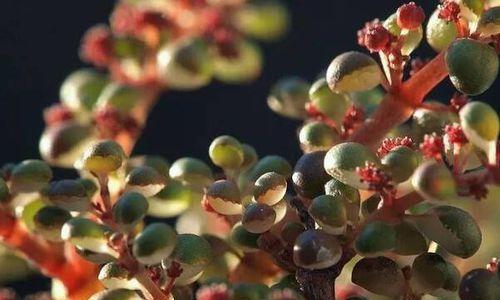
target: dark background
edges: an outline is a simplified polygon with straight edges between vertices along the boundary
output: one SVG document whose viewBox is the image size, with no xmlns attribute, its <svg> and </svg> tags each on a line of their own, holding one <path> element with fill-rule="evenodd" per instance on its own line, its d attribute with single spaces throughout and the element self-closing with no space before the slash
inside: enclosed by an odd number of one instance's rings
<svg viewBox="0 0 500 300">
<path fill-rule="evenodd" d="M 208 146 L 213 138 L 222 134 L 232 134 L 247 143 L 254 145 L 261 155 L 279 154 L 294 161 L 300 154 L 295 135 L 298 123 L 277 116 L 267 108 L 266 97 L 271 85 L 284 75 L 296 75 L 312 80 L 335 56 L 344 51 L 359 48 L 356 43 L 356 32 L 365 22 L 377 17 L 383 19 L 393 13 L 403 1 L 379 0 L 338 1 L 334 0 L 295 0 L 287 1 L 292 13 L 292 30 L 283 41 L 263 45 L 266 63 L 263 74 L 258 81 L 246 86 L 229 86 L 216 83 L 194 92 L 172 92 L 164 95 L 152 114 L 146 130 L 136 149 L 136 153 L 153 153 L 163 155 L 171 160 L 184 156 L 193 156 L 207 159 Z M 114 4 L 112 0 L 59 0 L 43 1 L 3 0 L 0 15 L 0 163 L 38 157 L 38 139 L 43 129 L 42 109 L 58 100 L 59 85 L 68 73 L 84 65 L 79 59 L 77 54 L 80 38 L 87 28 L 99 22 L 105 22 Z M 498 109 L 497 99 L 500 94 L 500 88 L 497 82 L 488 92 L 477 98 L 491 103 Z M 434 95 L 446 102 L 453 92 L 448 82 Z M 16 286 L 23 293 L 39 288 L 47 282 L 34 279 L 28 286 Z M 438 0 L 418 1 L 430 16 Z M 433 52 L 424 44 L 417 53 L 423 57 L 432 56 Z"/>
</svg>

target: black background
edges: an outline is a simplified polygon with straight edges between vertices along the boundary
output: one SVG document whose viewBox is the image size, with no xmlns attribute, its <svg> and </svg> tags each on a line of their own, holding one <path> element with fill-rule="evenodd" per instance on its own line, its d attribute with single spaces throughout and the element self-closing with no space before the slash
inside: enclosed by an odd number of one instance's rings
<svg viewBox="0 0 500 300">
<path fill-rule="evenodd" d="M 311 81 L 335 56 L 344 51 L 359 48 L 356 43 L 356 31 L 367 21 L 377 17 L 384 18 L 393 13 L 403 1 L 379 0 L 338 1 L 334 0 L 294 0 L 286 2 L 292 11 L 292 29 L 288 36 L 281 41 L 263 45 L 266 63 L 263 75 L 253 84 L 242 86 L 229 86 L 217 83 L 193 92 L 170 92 L 164 95 L 152 114 L 146 130 L 136 149 L 136 153 L 153 153 L 163 155 L 171 160 L 184 156 L 193 156 L 207 159 L 208 145 L 214 137 L 223 134 L 232 134 L 247 143 L 254 145 L 261 155 L 278 154 L 295 161 L 300 154 L 295 134 L 298 123 L 277 116 L 267 108 L 266 97 L 271 85 L 284 75 L 299 75 Z M 59 85 L 68 73 L 85 65 L 79 61 L 77 51 L 80 39 L 85 30 L 96 23 L 105 22 L 114 4 L 112 0 L 52 0 L 48 1 L 2 0 L 0 14 L 0 163 L 38 157 L 38 139 L 43 129 L 42 109 L 57 101 Z M 500 94 L 500 88 L 497 82 L 489 91 L 476 99 L 491 103 L 498 109 L 497 99 Z M 453 92 L 447 81 L 434 95 L 446 102 Z M 421 0 L 421 4 L 429 15 L 437 4 L 437 0 Z M 26 286 L 18 287 L 19 291 L 27 292 L 47 283 L 37 280 Z M 433 52 L 425 45 L 417 53 L 423 57 L 432 56 Z"/>
</svg>

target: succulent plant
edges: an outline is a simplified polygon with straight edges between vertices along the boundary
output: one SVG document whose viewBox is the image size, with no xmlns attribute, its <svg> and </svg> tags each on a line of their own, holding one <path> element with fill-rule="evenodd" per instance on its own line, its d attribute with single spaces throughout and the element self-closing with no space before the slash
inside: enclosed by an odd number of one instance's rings
<svg viewBox="0 0 500 300">
<path fill-rule="evenodd" d="M 428 297 L 492 300 L 500 298 L 499 260 L 493 258 L 485 269 L 472 269 L 467 259 L 479 253 L 473 264 L 493 254 L 498 245 L 491 238 L 495 212 L 491 203 L 498 194 L 500 164 L 497 146 L 500 123 L 496 110 L 485 102 L 472 101 L 467 97 L 482 94 L 495 84 L 499 66 L 499 6 L 492 1 L 472 0 L 443 0 L 432 14 L 425 30 L 428 43 L 439 54 L 430 61 L 415 58 L 415 52 L 423 40 L 425 11 L 414 2 L 404 4 L 383 20 L 368 22 L 358 33 L 358 43 L 381 60 L 356 50 L 335 55 L 320 78 L 303 79 L 292 75 L 281 79 L 271 89 L 266 103 L 274 113 L 301 123 L 296 136 L 303 155 L 292 165 L 286 158 L 289 154 L 259 156 L 255 147 L 227 134 L 215 137 L 208 147 L 209 162 L 193 157 L 181 157 L 171 163 L 160 155 L 130 156 L 153 107 L 163 90 L 194 90 L 207 85 L 214 79 L 229 83 L 247 83 L 257 78 L 263 67 L 262 51 L 253 39 L 274 40 L 287 30 L 289 19 L 286 7 L 274 0 L 149 1 L 145 0 L 120 0 L 110 18 L 110 25 L 91 27 L 82 40 L 81 58 L 110 74 L 90 69 L 75 70 L 63 82 L 60 91 L 61 103 L 44 111 L 46 126 L 38 146 L 43 160 L 28 160 L 0 165 L 0 241 L 23 255 L 53 280 L 53 299 L 240 300 L 350 300 L 379 299 L 375 294 L 395 299 L 421 299 Z M 429 93 L 448 76 L 457 91 L 447 104 L 427 99 Z M 54 179 L 52 167 L 76 167 L 79 177 L 72 179 Z M 489 214 L 480 211 L 485 203 Z"/>
</svg>

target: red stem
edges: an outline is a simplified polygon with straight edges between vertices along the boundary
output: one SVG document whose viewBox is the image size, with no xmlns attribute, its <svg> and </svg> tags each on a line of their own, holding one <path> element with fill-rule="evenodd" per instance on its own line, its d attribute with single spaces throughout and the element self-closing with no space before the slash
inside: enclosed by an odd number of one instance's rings
<svg viewBox="0 0 500 300">
<path fill-rule="evenodd" d="M 386 94 L 381 104 L 372 116 L 365 121 L 363 125 L 356 129 L 354 133 L 350 136 L 350 140 L 361 143 L 368 146 L 375 147 L 386 135 L 390 130 L 406 121 L 413 113 L 416 107 L 420 105 L 426 95 L 447 76 L 447 71 L 444 58 L 445 54 L 443 51 L 418 72 L 405 82 L 402 85 L 398 90 Z"/>
<path fill-rule="evenodd" d="M 96 266 L 78 257 L 74 252 L 74 248 L 61 250 L 57 245 L 52 244 L 37 236 L 32 235 L 27 231 L 26 227 L 9 212 L 2 210 L 0 212 L 0 235 L 2 242 L 20 252 L 29 260 L 38 266 L 43 274 L 61 280 L 67 289 L 70 299 L 86 299 L 78 297 L 72 297 L 72 294 L 76 292 L 83 286 L 94 286 L 94 291 L 98 284 L 90 284 L 89 279 L 96 282 L 97 270 Z"/>
</svg>

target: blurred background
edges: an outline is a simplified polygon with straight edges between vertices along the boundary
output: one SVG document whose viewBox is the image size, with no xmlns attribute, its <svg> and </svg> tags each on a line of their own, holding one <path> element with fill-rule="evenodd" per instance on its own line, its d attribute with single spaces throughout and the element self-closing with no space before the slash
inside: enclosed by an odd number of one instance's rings
<svg viewBox="0 0 500 300">
<path fill-rule="evenodd" d="M 208 146 L 213 138 L 222 134 L 234 135 L 240 140 L 253 145 L 261 155 L 279 154 L 294 162 L 301 154 L 296 138 L 296 130 L 298 123 L 275 115 L 267 106 L 266 98 L 271 86 L 282 76 L 296 75 L 312 81 L 340 52 L 355 49 L 360 50 L 356 42 L 356 32 L 364 23 L 377 17 L 384 19 L 395 11 L 399 4 L 407 1 L 381 0 L 336 1 L 332 0 L 294 0 L 287 2 L 292 14 L 292 27 L 287 37 L 280 41 L 263 45 L 265 62 L 263 75 L 254 83 L 242 86 L 230 86 L 217 83 L 193 92 L 171 92 L 164 94 L 151 116 L 146 129 L 136 149 L 136 153 L 151 153 L 160 154 L 172 161 L 182 156 L 193 156 L 208 160 Z M 0 163 L 38 157 L 38 140 L 43 129 L 42 110 L 58 100 L 59 85 L 71 71 L 84 66 L 77 55 L 80 39 L 86 29 L 97 23 L 106 22 L 114 4 L 112 0 L 59 1 L 35 1 L 3 0 L 0 12 L 0 125 L 2 132 L 2 142 L 0 148 Z M 20 292 L 24 294 L 49 287 L 49 282 L 34 276 L 29 284 L 10 283 Z M 500 95 L 500 86 L 498 82 L 478 99 L 491 103 L 498 111 L 500 104 L 496 100 Z M 452 94 L 451 85 L 447 82 L 431 96 L 446 103 Z M 429 16 L 437 4 L 437 0 L 416 1 L 424 7 Z M 423 42 L 416 54 L 424 58 L 434 55 L 433 51 Z"/>
</svg>

